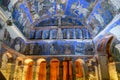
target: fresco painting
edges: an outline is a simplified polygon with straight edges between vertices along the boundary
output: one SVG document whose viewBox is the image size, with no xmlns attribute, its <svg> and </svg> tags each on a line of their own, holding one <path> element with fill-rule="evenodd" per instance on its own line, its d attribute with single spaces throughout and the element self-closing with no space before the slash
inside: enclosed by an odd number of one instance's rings
<svg viewBox="0 0 120 80">
<path fill-rule="evenodd" d="M 49 80 L 57 79 L 64 80 L 64 76 L 66 80 L 68 79 L 73 80 L 71 79 L 78 80 L 98 80 L 98 78 L 108 80 L 111 78 L 110 69 L 109 65 L 114 64 L 115 69 L 116 73 L 119 79 L 120 71 L 120 55 L 119 57 L 120 51 L 120 39 L 119 35 L 120 25 L 120 0 L 0 0 L 0 5 L 2 9 L 8 14 L 11 13 L 12 17 L 8 17 L 8 21 L 13 22 L 11 27 L 7 22 L 8 27 L 4 30 L 5 34 L 4 33 L 3 43 L 7 45 L 7 49 L 5 45 L 2 45 L 2 50 L 0 51 L 5 53 L 0 53 L 1 59 L 4 61 L 0 65 L 3 69 L 6 65 L 3 64 L 11 63 L 14 60 L 18 61 L 18 53 L 23 56 L 19 63 L 16 63 L 16 65 L 11 65 L 11 69 L 8 68 L 8 70 L 11 70 L 11 74 L 14 70 L 14 67 L 19 67 L 18 73 L 23 73 L 21 71 L 25 72 L 25 66 L 28 66 L 27 72 L 27 76 L 23 76 L 23 78 L 29 79 L 29 72 L 31 76 L 31 80 L 35 78 L 36 72 L 32 72 L 36 68 L 36 61 L 38 60 L 42 61 L 41 57 L 44 58 L 45 62 L 42 67 L 45 69 L 45 73 L 42 74 L 43 70 L 40 70 L 40 75 L 38 71 L 37 74 L 40 76 L 45 75 L 44 79 L 51 79 Z M 21 37 L 12 37 L 11 32 L 8 30 L 13 26 L 18 28 L 23 35 L 28 40 L 24 41 Z M 23 62 L 27 60 L 27 58 L 31 58 L 31 61 L 35 61 L 29 64 L 27 62 L 23 64 Z M 12 75 L 8 78 L 12 80 L 16 75 Z M 6 51 L 10 49 L 12 54 L 7 53 Z M 3 29 L 2 24 L 0 21 L 0 29 Z M 102 73 L 106 74 L 110 74 L 110 76 L 103 75 Z M 51 71 L 56 68 L 53 73 Z M 42 65 L 37 65 L 38 68 Z M 110 38 L 111 35 L 115 37 Z M 97 70 L 101 68 L 101 71 Z M 97 75 L 101 73 L 101 76 Z M 37 76 L 37 78 L 41 78 Z M 15 78 L 18 79 L 18 77 Z M 13 54 L 12 52 L 13 49 Z"/>
</svg>

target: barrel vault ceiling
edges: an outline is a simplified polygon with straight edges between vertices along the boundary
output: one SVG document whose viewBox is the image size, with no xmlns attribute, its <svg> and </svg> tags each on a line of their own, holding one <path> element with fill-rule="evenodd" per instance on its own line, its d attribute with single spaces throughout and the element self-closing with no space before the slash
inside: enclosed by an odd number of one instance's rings
<svg viewBox="0 0 120 80">
<path fill-rule="evenodd" d="M 92 35 L 92 37 L 94 37 L 107 26 L 116 14 L 119 13 L 120 9 L 119 10 L 120 6 L 118 5 L 120 2 L 119 0 L 116 0 L 1 0 L 0 4 L 2 8 L 12 16 L 12 21 L 16 24 L 14 25 L 18 26 L 21 31 L 27 30 L 28 28 L 35 27 L 50 27 L 54 26 L 63 27 L 78 26 L 86 28 Z M 8 2 L 6 3 L 5 1 L 6 1 Z"/>
</svg>

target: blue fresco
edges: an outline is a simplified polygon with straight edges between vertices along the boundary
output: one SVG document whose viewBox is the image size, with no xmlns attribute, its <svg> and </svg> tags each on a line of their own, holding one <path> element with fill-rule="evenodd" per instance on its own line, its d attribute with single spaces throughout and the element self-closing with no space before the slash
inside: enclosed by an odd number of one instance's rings
<svg viewBox="0 0 120 80">
<path fill-rule="evenodd" d="M 18 7 L 20 7 L 20 9 L 22 9 L 29 19 L 30 23 L 34 23 L 33 22 L 30 12 L 29 8 L 27 8 L 26 4 L 22 4 Z"/>
<path fill-rule="evenodd" d="M 30 33 L 30 37 L 28 38 L 33 39 L 35 38 L 35 30 L 31 30 Z"/>
<path fill-rule="evenodd" d="M 56 17 L 54 18 L 44 19 L 46 20 L 39 22 L 41 23 L 36 24 L 35 27 L 39 27 L 52 26 L 58 26 L 58 19 Z"/>
<path fill-rule="evenodd" d="M 50 55 L 48 54 L 53 55 L 75 55 L 73 54 L 82 55 L 93 55 L 94 54 L 93 51 L 94 49 L 93 44 L 94 43 L 90 42 L 85 43 L 87 42 L 83 42 L 69 41 L 70 42 L 62 41 L 54 41 L 49 43 L 47 42 L 43 42 L 35 43 L 34 48 L 35 46 L 35 50 L 40 50 L 38 49 L 42 50 L 38 52 L 37 55 Z M 35 53 L 35 51 L 33 55 L 37 54 Z"/>
<path fill-rule="evenodd" d="M 49 30 L 44 30 L 42 35 L 42 39 L 49 39 L 49 38 L 50 34 L 49 36 L 50 32 Z"/>
<path fill-rule="evenodd" d="M 29 0 L 31 1 L 27 0 L 29 1 L 21 3 L 18 2 L 13 8 L 14 8 L 12 13 L 14 21 L 14 22 L 18 27 L 21 31 L 22 32 L 24 33 L 24 29 L 26 26 L 30 26 L 30 24 L 35 24 L 32 26 L 36 27 L 53 26 L 58 26 L 58 22 L 59 20 L 58 21 L 59 18 L 57 17 L 61 17 L 61 26 L 81 26 L 85 25 L 83 24 L 85 20 L 90 13 L 91 11 L 93 6 L 95 6 L 95 2 L 96 4 L 97 0 L 68 0 L 62 1 L 64 0 L 46 0 L 42 1 L 34 0 Z M 47 17 L 45 18 L 39 22 L 39 20 L 37 23 L 37 20 L 44 17 L 45 15 L 49 17 Z M 19 3 L 20 5 L 16 5 Z"/>
<path fill-rule="evenodd" d="M 93 39 L 94 43 L 96 43 L 96 41 L 103 37 L 105 34 L 110 33 L 110 30 L 114 28 L 115 26 L 120 25 L 120 19 L 119 19 L 115 21 L 111 24 L 112 25 L 107 26 L 104 31 L 100 32 L 102 33 L 98 35 Z"/>
<path fill-rule="evenodd" d="M 79 42 L 76 44 L 75 53 L 77 55 L 84 55 L 85 53 L 85 43 L 83 42 Z"/>
<path fill-rule="evenodd" d="M 66 7 L 65 15 L 66 13 L 66 15 L 75 16 L 82 18 L 83 16 L 82 12 L 80 15 L 79 12 L 79 8 L 82 8 L 80 7 L 84 8 L 88 8 L 89 4 L 89 3 L 84 0 L 68 0 Z M 75 7 L 76 8 L 71 9 L 72 7 L 73 4 Z"/>
<path fill-rule="evenodd" d="M 86 39 L 90 39 L 91 37 L 90 32 L 85 28 L 81 29 L 83 30 L 83 38 Z"/>
<path fill-rule="evenodd" d="M 19 12 L 17 8 L 14 8 L 12 13 L 12 17 L 14 21 L 15 20 L 18 21 L 19 13 Z"/>
<path fill-rule="evenodd" d="M 62 39 L 91 39 L 92 37 L 89 31 L 85 28 L 74 28 L 76 29 L 72 28 L 62 28 L 61 31 L 62 31 L 61 36 Z M 37 40 L 35 39 L 42 40 L 47 40 L 45 39 L 49 40 L 47 39 L 57 40 L 58 38 L 58 29 L 49 29 L 51 30 L 47 29 L 45 30 L 31 30 L 29 34 L 29 39 L 33 39 Z"/>
<path fill-rule="evenodd" d="M 94 9 L 88 18 L 89 25 L 90 23 L 91 25 L 96 32 L 97 30 L 97 34 L 102 30 L 103 30 L 108 23 L 113 19 L 113 16 L 112 11 L 110 11 L 109 5 L 106 3 L 107 1 L 106 2 L 101 0 L 99 1 L 98 2 L 95 7 Z M 104 6 L 103 7 L 103 5 L 104 5 Z M 106 5 L 106 6 L 105 7 L 105 5 Z M 95 34 L 96 34 L 96 33 L 95 32 Z"/>
<path fill-rule="evenodd" d="M 55 30 L 51 30 L 50 33 L 50 39 L 57 39 L 58 30 L 54 29 Z"/>
<path fill-rule="evenodd" d="M 79 55 L 94 55 L 94 45 L 92 41 L 93 40 L 88 41 L 82 40 L 84 41 L 81 41 L 77 40 L 79 41 L 73 40 L 73 41 L 57 40 L 47 41 L 43 40 L 38 42 L 29 42 L 31 43 L 26 42 L 20 38 L 16 38 L 13 43 L 12 42 L 10 46 L 9 44 L 10 47 L 16 50 L 15 47 L 15 45 L 18 45 L 19 43 L 20 47 L 19 52 L 20 52 L 26 55 L 76 55 L 74 54 Z"/>
<path fill-rule="evenodd" d="M 69 29 L 70 40 L 71 39 L 76 39 L 75 29 Z"/>
<path fill-rule="evenodd" d="M 77 0 L 71 1 L 73 0 L 69 0 L 65 2 L 64 2 L 57 0 L 59 1 L 55 0 L 51 1 L 47 0 L 41 1 L 35 0 L 33 1 L 29 1 L 29 3 L 24 4 L 24 3 L 20 5 L 20 7 L 18 8 L 22 9 L 29 19 L 32 24 L 33 21 L 31 17 L 34 15 L 32 15 L 33 13 L 37 14 L 41 17 L 45 15 L 49 15 L 50 17 L 50 15 L 55 16 L 58 14 L 60 14 L 64 16 L 64 15 L 69 16 L 75 17 L 81 19 L 84 17 L 85 17 L 87 16 L 83 14 L 87 14 L 89 12 L 88 7 L 89 9 L 90 5 L 95 6 L 92 4 L 96 1 L 94 0 L 90 1 L 84 0 Z M 31 5 L 29 8 L 25 6 L 27 5 L 25 4 L 30 5 Z M 33 4 L 33 5 L 30 4 L 34 3 Z"/>
<path fill-rule="evenodd" d="M 82 21 L 81 23 L 80 19 L 76 18 L 78 19 L 71 18 L 73 17 L 66 16 L 62 18 L 61 19 L 61 26 L 83 26 Z M 39 27 L 52 26 L 58 26 L 58 20 L 60 20 L 56 17 L 52 18 L 46 19 L 45 20 L 40 22 L 41 23 L 36 24 L 35 27 Z M 46 23 L 47 23 L 47 24 L 46 25 Z"/>
<path fill-rule="evenodd" d="M 35 35 L 35 39 L 42 39 L 42 31 L 41 30 L 37 30 Z"/>
<path fill-rule="evenodd" d="M 83 34 L 81 29 L 75 29 L 76 35 L 77 40 L 78 39 L 82 39 L 83 37 L 83 35 L 81 34 Z"/>
<path fill-rule="evenodd" d="M 26 30 L 24 30 L 26 26 L 31 26 L 32 23 L 34 27 L 54 26 L 58 26 L 58 17 L 61 17 L 61 26 L 74 26 L 72 25 L 79 26 L 85 26 L 89 25 L 88 29 L 95 35 L 92 36 L 95 36 L 104 29 L 107 24 L 112 20 L 115 15 L 115 14 L 119 13 L 119 9 L 118 11 L 113 9 L 114 5 L 112 4 L 110 4 L 110 0 L 40 0 L 42 1 L 36 0 L 25 0 L 22 2 L 16 2 L 16 4 L 12 5 L 12 10 L 8 11 L 12 13 L 13 22 L 15 23 L 20 30 L 21 32 L 25 34 L 24 31 Z M 2 6 L 4 10 L 8 9 L 8 5 L 10 1 L 8 1 L 6 0 L 7 3 L 6 3 L 2 0 L 1 1 L 1 8 Z M 48 17 L 44 19 L 37 23 L 36 24 L 37 20 L 38 20 L 45 16 L 46 14 Z M 3 3 L 5 4 L 2 4 Z"/>
</svg>

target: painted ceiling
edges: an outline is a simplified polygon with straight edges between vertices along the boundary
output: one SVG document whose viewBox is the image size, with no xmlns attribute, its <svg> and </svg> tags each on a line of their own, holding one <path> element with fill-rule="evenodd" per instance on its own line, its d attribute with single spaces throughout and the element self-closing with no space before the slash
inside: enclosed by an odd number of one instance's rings
<svg viewBox="0 0 120 80">
<path fill-rule="evenodd" d="M 11 13 L 12 17 L 12 20 L 23 33 L 29 28 L 32 27 L 43 27 L 60 26 L 58 27 L 65 26 L 81 26 L 87 29 L 92 35 L 92 37 L 94 37 L 107 26 L 116 14 L 120 12 L 120 5 L 119 7 L 120 1 L 118 0 L 1 0 L 0 3 L 1 7 L 3 7 L 3 9 L 7 10 Z"/>
</svg>

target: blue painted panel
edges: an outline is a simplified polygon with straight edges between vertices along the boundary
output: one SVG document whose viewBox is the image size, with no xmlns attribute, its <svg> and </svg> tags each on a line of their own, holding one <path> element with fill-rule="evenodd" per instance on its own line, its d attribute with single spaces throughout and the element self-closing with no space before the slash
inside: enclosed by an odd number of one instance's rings
<svg viewBox="0 0 120 80">
<path fill-rule="evenodd" d="M 96 4 L 96 5 L 94 9 L 88 19 L 89 24 L 91 24 L 94 29 L 96 33 L 93 34 L 98 34 L 100 31 L 104 29 L 107 24 L 109 24 L 109 23 L 113 18 L 112 12 L 110 11 L 109 6 L 107 2 L 106 0 L 106 2 L 101 0 Z"/>
<path fill-rule="evenodd" d="M 40 48 L 41 49 L 42 49 L 40 53 L 38 54 L 41 55 L 49 55 L 50 53 L 49 48 L 50 50 L 50 45 L 46 42 L 40 42 L 38 43 Z"/>
<path fill-rule="evenodd" d="M 75 54 L 78 55 L 84 55 L 84 43 L 80 42 L 76 44 Z"/>
<path fill-rule="evenodd" d="M 50 33 L 50 39 L 57 39 L 57 36 L 58 30 L 51 30 Z"/>
<path fill-rule="evenodd" d="M 75 29 L 76 39 L 82 39 L 83 37 L 83 35 L 81 34 L 83 34 L 81 29 Z"/>
<path fill-rule="evenodd" d="M 24 4 L 22 4 L 18 7 L 20 7 L 20 9 L 22 9 L 27 16 L 30 22 L 30 23 L 34 23 L 33 22 L 30 12 L 29 8 L 26 8 L 28 7 Z"/>
<path fill-rule="evenodd" d="M 44 30 L 42 35 L 42 39 L 49 39 L 50 33 L 50 31 L 48 30 Z"/>
<path fill-rule="evenodd" d="M 63 39 L 67 39 L 68 38 L 67 29 L 63 29 L 62 31 L 63 35 Z"/>
<path fill-rule="evenodd" d="M 84 39 L 90 39 L 91 37 L 90 32 L 85 28 L 83 28 L 82 31 L 83 31 L 83 35 Z"/>
<path fill-rule="evenodd" d="M 19 13 L 18 9 L 14 8 L 12 14 L 12 18 L 17 21 L 18 21 L 18 17 L 20 16 Z"/>
<path fill-rule="evenodd" d="M 58 20 L 55 16 L 54 18 L 44 19 L 46 20 L 39 22 L 41 23 L 36 24 L 35 27 L 39 27 L 52 26 L 58 26 Z"/>
<path fill-rule="evenodd" d="M 75 39 L 76 37 L 75 33 L 75 29 L 69 29 L 69 33 L 70 39 Z"/>
<path fill-rule="evenodd" d="M 30 38 L 31 39 L 35 39 L 35 30 L 31 30 L 30 33 L 29 39 Z"/>
<path fill-rule="evenodd" d="M 43 31 L 40 30 L 36 31 L 35 39 L 42 39 L 42 32 Z"/>
</svg>

